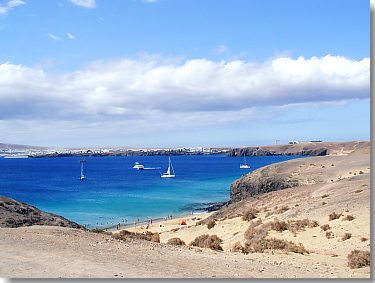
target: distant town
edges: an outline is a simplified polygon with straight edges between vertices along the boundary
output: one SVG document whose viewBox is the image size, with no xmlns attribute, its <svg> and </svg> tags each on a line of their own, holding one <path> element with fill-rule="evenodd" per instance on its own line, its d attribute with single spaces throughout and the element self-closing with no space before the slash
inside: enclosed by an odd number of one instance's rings
<svg viewBox="0 0 375 283">
<path fill-rule="evenodd" d="M 0 157 L 5 158 L 30 158 L 53 157 L 87 156 L 146 156 L 169 155 L 196 155 L 219 154 L 225 154 L 230 156 L 247 155 L 278 155 L 283 153 L 274 150 L 274 147 L 278 148 L 284 145 L 278 144 L 278 139 L 274 146 L 258 147 L 223 147 L 219 148 L 215 147 L 188 147 L 166 148 L 95 148 L 72 148 L 68 149 L 62 148 L 54 148 L 19 145 L 0 143 Z M 288 142 L 288 146 L 309 143 L 321 143 L 321 140 L 301 141 L 293 140 Z M 256 154 L 257 151 L 260 154 Z"/>
</svg>

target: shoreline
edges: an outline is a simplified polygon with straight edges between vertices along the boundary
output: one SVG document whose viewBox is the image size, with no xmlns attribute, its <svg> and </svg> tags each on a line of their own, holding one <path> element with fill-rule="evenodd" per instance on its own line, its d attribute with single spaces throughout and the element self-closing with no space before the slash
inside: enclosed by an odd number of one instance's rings
<svg viewBox="0 0 375 283">
<path fill-rule="evenodd" d="M 84 225 L 88 230 L 93 231 L 91 230 L 98 231 L 100 230 L 105 231 L 112 232 L 136 227 L 140 225 L 147 225 L 151 223 L 157 223 L 165 221 L 172 220 L 179 218 L 199 217 L 201 215 L 211 214 L 218 210 L 230 201 L 224 201 L 222 202 L 214 202 L 202 203 L 202 207 L 196 208 L 189 213 L 187 212 L 178 213 L 174 215 L 169 214 L 165 217 L 150 217 L 146 219 L 141 219 L 138 221 L 125 222 L 121 222 L 108 226 L 89 228 L 85 225 Z"/>
</svg>

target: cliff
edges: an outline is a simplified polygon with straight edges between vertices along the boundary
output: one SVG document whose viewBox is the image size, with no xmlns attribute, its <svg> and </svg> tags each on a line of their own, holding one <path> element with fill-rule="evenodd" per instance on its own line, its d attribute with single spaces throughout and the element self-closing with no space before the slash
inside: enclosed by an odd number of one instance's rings
<svg viewBox="0 0 375 283">
<path fill-rule="evenodd" d="M 36 225 L 55 226 L 67 227 L 74 228 L 85 229 L 84 227 L 74 222 L 70 221 L 63 217 L 50 213 L 45 212 L 37 208 L 4 196 L 0 196 L 0 227 L 16 228 L 16 227 Z"/>
<path fill-rule="evenodd" d="M 247 156 L 261 156 L 284 155 L 290 155 L 313 156 L 321 156 L 330 155 L 347 154 L 357 149 L 369 146 L 369 141 L 353 141 L 351 142 L 308 142 L 296 144 L 278 145 L 271 146 L 253 147 L 233 148 L 229 153 L 230 156 L 243 156 L 244 154 Z"/>
<path fill-rule="evenodd" d="M 303 186 L 318 184 L 328 184 L 341 179 L 352 177 L 370 171 L 370 147 L 369 142 L 361 142 L 357 143 L 338 143 L 326 149 L 333 155 L 296 159 L 267 166 L 254 171 L 233 182 L 231 185 L 230 195 L 231 203 L 240 201 L 246 198 L 274 191 Z"/>
</svg>

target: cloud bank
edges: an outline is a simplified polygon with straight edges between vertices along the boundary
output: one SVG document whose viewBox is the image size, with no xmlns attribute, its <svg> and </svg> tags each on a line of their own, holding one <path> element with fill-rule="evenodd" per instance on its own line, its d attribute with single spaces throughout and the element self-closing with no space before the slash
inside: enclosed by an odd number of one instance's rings
<svg viewBox="0 0 375 283">
<path fill-rule="evenodd" d="M 156 117 L 161 124 L 165 116 L 186 122 L 228 121 L 236 117 L 249 117 L 257 107 L 283 107 L 293 104 L 335 102 L 353 99 L 369 99 L 370 61 L 368 57 L 358 61 L 343 57 L 328 55 L 324 57 L 300 58 L 295 59 L 287 57 L 275 58 L 262 63 L 256 63 L 241 61 L 224 61 L 216 62 L 205 59 L 197 59 L 174 63 L 166 63 L 153 57 L 142 59 L 127 58 L 114 61 L 97 61 L 80 70 L 60 75 L 50 75 L 43 70 L 8 63 L 0 65 L 0 120 L 43 120 L 110 121 L 141 120 Z"/>
</svg>

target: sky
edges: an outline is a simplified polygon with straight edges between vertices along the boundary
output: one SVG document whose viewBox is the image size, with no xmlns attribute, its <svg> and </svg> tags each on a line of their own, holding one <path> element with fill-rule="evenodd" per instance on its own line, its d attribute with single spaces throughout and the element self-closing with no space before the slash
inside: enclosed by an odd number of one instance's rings
<svg viewBox="0 0 375 283">
<path fill-rule="evenodd" d="M 0 142 L 59 147 L 207 147 L 268 145 L 286 143 L 291 140 L 313 140 L 336 141 L 369 140 L 370 134 L 370 4 L 367 0 L 102 0 L 0 0 Z"/>
</svg>

